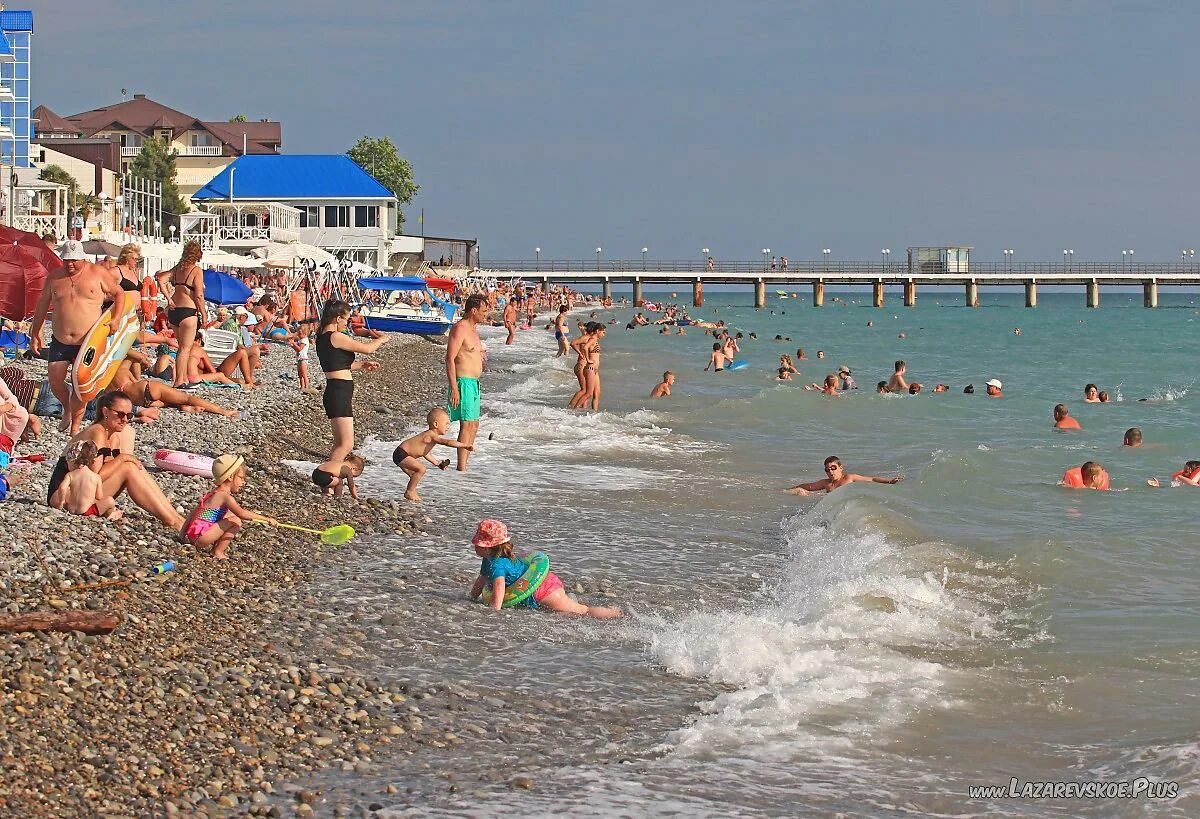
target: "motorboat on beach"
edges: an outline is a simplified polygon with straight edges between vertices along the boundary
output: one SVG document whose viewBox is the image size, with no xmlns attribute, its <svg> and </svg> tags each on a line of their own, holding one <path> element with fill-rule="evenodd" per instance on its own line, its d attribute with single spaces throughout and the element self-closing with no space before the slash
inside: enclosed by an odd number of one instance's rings
<svg viewBox="0 0 1200 819">
<path fill-rule="evenodd" d="M 424 335 L 446 335 L 455 319 L 457 306 L 434 295 L 423 278 L 414 277 L 376 276 L 357 279 L 365 325 L 368 329 L 380 331 Z M 421 303 L 413 304 L 405 300 L 404 295 L 420 291 L 423 295 Z M 375 290 L 382 294 L 382 302 L 376 302 L 360 296 Z"/>
</svg>

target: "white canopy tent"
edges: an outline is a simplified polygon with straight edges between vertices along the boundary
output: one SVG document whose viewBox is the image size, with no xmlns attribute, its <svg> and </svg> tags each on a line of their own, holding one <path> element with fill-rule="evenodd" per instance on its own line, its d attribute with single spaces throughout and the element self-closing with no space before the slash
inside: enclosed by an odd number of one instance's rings
<svg viewBox="0 0 1200 819">
<path fill-rule="evenodd" d="M 284 267 L 288 268 L 302 265 L 306 260 L 316 264 L 327 264 L 336 269 L 340 264 L 337 257 L 318 247 L 299 242 L 270 242 L 265 246 L 251 250 L 253 256 L 261 260 L 260 264 L 270 267 Z"/>
</svg>

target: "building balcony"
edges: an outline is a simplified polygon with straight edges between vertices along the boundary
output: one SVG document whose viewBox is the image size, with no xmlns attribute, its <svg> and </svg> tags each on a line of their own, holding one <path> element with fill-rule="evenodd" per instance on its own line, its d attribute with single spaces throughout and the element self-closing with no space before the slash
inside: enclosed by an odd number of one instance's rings
<svg viewBox="0 0 1200 819">
<path fill-rule="evenodd" d="M 124 157 L 133 157 L 138 155 L 142 151 L 142 146 L 121 146 L 121 155 Z"/>
<path fill-rule="evenodd" d="M 0 83 L 0 102 L 14 102 L 16 98 L 11 88 L 3 83 Z"/>
<path fill-rule="evenodd" d="M 189 145 L 182 148 L 176 149 L 179 156 L 190 157 L 213 157 L 222 155 L 222 146 L 218 145 Z"/>
</svg>

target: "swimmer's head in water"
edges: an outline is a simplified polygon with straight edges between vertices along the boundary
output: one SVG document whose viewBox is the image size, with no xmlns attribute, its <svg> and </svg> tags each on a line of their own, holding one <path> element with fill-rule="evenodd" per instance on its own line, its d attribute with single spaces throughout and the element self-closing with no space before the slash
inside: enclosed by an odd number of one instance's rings
<svg viewBox="0 0 1200 819">
<path fill-rule="evenodd" d="M 1091 484 L 1096 482 L 1104 473 L 1102 466 L 1095 462 L 1089 461 L 1083 464 L 1081 468 L 1081 475 L 1086 483 Z"/>
<path fill-rule="evenodd" d="M 1136 447 L 1141 445 L 1143 437 L 1141 429 L 1134 426 L 1134 428 L 1130 428 L 1124 433 L 1123 445 L 1127 446 Z"/>
<path fill-rule="evenodd" d="M 1068 415 L 1068 407 L 1064 404 L 1060 403 L 1055 405 L 1053 409 L 1053 416 L 1056 422 L 1060 420 Z"/>
<path fill-rule="evenodd" d="M 1109 402 L 1110 398 L 1108 391 L 1100 391 L 1098 395 L 1099 401 L 1103 403 Z"/>
<path fill-rule="evenodd" d="M 894 364 L 895 372 L 899 373 L 903 372 L 906 368 L 906 362 L 903 360 L 897 360 Z"/>
<path fill-rule="evenodd" d="M 909 385 L 909 394 L 912 395 L 919 394 L 922 389 L 922 385 L 918 382 L 914 382 Z"/>
<path fill-rule="evenodd" d="M 844 468 L 838 456 L 829 456 L 824 461 L 823 467 L 826 473 L 832 476 L 836 475 L 840 475 Z"/>
<path fill-rule="evenodd" d="M 887 381 L 878 381 L 876 387 L 877 393 L 887 393 Z"/>
<path fill-rule="evenodd" d="M 1098 386 L 1092 383 L 1090 383 L 1085 386 L 1084 390 L 1085 398 L 1094 399 L 1098 397 Z"/>
</svg>

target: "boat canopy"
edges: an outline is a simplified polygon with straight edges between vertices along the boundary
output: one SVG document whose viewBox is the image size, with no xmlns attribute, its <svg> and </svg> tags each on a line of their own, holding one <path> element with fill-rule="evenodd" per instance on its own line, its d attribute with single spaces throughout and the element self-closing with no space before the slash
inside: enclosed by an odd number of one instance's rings
<svg viewBox="0 0 1200 819">
<path fill-rule="evenodd" d="M 396 291 L 410 291 L 425 290 L 427 286 L 425 279 L 417 277 L 393 277 L 382 276 L 378 277 L 364 277 L 356 280 L 360 289 L 369 290 Z"/>
</svg>

